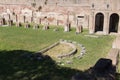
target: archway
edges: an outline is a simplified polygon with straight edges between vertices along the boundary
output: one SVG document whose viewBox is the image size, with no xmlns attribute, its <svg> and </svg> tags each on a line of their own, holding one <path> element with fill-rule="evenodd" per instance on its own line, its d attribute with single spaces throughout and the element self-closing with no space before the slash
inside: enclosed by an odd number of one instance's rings
<svg viewBox="0 0 120 80">
<path fill-rule="evenodd" d="M 104 18 L 104 15 L 101 13 L 97 13 L 95 17 L 95 32 L 99 31 L 103 31 Z"/>
<path fill-rule="evenodd" d="M 115 13 L 114 13 L 110 16 L 109 29 L 109 33 L 112 32 L 116 32 L 117 34 L 118 30 L 118 26 L 119 20 L 119 15 Z"/>
</svg>

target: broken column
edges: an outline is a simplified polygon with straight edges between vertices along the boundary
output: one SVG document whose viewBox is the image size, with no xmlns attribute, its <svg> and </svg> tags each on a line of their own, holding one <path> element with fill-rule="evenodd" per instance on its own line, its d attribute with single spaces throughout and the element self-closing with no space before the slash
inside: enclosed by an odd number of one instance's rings
<svg viewBox="0 0 120 80">
<path fill-rule="evenodd" d="M 83 30 L 82 25 L 78 25 L 76 28 L 76 34 L 78 34 L 82 32 Z"/>
<path fill-rule="evenodd" d="M 50 29 L 49 28 L 49 23 L 47 19 L 47 17 L 45 17 L 45 23 L 43 29 L 44 30 Z"/>
<path fill-rule="evenodd" d="M 4 25 L 3 24 L 3 20 L 1 18 L 0 20 L 0 26 Z"/>
<path fill-rule="evenodd" d="M 66 22 L 68 23 L 65 23 L 64 30 L 64 32 L 69 32 L 71 27 L 71 26 L 70 22 Z"/>
<path fill-rule="evenodd" d="M 13 20 L 9 19 L 8 21 L 8 25 L 11 26 L 13 25 Z"/>
</svg>

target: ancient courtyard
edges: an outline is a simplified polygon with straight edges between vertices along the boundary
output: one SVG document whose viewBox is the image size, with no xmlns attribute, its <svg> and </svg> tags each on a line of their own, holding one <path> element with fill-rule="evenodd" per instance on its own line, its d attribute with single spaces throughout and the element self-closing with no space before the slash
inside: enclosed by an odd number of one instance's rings
<svg viewBox="0 0 120 80">
<path fill-rule="evenodd" d="M 120 5 L 119 7 L 120 0 L 99 0 L 101 1 L 95 0 L 0 0 L 0 58 L 0 79 L 3 80 L 120 80 L 120 66 L 119 62 L 120 36 Z"/>
</svg>

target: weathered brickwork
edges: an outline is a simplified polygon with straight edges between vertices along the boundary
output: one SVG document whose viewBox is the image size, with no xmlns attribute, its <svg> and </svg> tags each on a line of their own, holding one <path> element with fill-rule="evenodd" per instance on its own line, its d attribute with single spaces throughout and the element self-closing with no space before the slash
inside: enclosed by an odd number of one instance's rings
<svg viewBox="0 0 120 80">
<path fill-rule="evenodd" d="M 120 22 L 119 18 L 120 14 L 120 5 L 119 7 L 120 0 L 82 0 L 44 0 L 0 0 L 0 17 L 1 19 L 0 24 L 6 24 L 8 20 L 13 20 L 13 22 L 19 22 L 23 23 L 28 22 L 33 22 L 41 24 L 44 24 L 46 21 L 45 17 L 47 17 L 47 21 L 51 24 L 60 25 L 64 25 L 69 22 L 71 26 L 75 26 L 74 27 L 81 25 L 84 27 L 82 28 L 89 28 L 89 32 L 90 34 L 97 33 L 101 33 L 106 35 L 110 33 L 120 33 Z M 114 19 L 116 20 L 113 20 Z"/>
</svg>

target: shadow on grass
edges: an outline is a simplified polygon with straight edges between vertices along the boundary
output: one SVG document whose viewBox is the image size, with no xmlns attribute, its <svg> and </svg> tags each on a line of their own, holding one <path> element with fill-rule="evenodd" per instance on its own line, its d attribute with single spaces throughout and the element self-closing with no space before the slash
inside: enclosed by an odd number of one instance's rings
<svg viewBox="0 0 120 80">
<path fill-rule="evenodd" d="M 27 51 L 21 50 L 15 50 L 11 51 L 0 51 L 0 80 L 98 80 L 95 77 L 95 75 L 91 74 L 91 69 L 89 69 L 83 72 L 79 70 L 69 68 L 65 67 L 58 66 L 55 62 L 56 61 L 52 60 L 49 56 L 44 56 L 39 53 L 38 55 L 38 53 L 34 54 L 34 52 Z M 73 77 L 77 79 L 72 79 L 72 76 L 75 75 L 75 76 Z"/>
<path fill-rule="evenodd" d="M 78 73 L 82 73 L 82 72 L 77 70 L 64 67 L 61 67 L 56 64 L 55 61 L 54 61 L 48 56 L 44 56 L 40 54 L 33 54 L 33 52 L 26 51 L 20 50 L 14 50 L 12 51 L 0 51 L 0 80 L 71 80 L 71 78 L 74 74 L 80 72 Z"/>
</svg>

